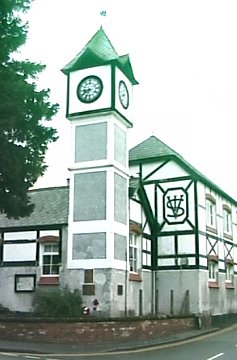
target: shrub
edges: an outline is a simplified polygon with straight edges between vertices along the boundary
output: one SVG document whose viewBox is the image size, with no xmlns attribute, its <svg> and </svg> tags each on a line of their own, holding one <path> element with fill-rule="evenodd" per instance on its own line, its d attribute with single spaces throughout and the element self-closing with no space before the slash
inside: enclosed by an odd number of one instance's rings
<svg viewBox="0 0 237 360">
<path fill-rule="evenodd" d="M 80 317 L 82 309 L 82 297 L 80 291 L 78 290 L 71 291 L 67 288 L 47 288 L 49 289 L 37 288 L 34 294 L 33 301 L 33 309 L 34 313 L 40 316 L 48 317 L 61 318 L 67 318 Z"/>
</svg>

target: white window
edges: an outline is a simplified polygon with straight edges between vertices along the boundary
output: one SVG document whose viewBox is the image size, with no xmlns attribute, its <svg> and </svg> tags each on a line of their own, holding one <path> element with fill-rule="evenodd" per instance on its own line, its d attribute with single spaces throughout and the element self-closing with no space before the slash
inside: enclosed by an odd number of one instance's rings
<svg viewBox="0 0 237 360">
<path fill-rule="evenodd" d="M 134 233 L 130 233 L 129 236 L 129 259 L 130 271 L 133 272 L 138 272 L 138 236 Z"/>
<path fill-rule="evenodd" d="M 42 245 L 42 251 L 43 249 L 42 258 L 42 275 L 50 275 L 50 276 L 59 274 L 60 259 L 59 250 L 59 245 L 58 243 L 54 243 L 50 244 L 48 243 Z"/>
<path fill-rule="evenodd" d="M 144 238 L 142 240 L 142 265 L 145 266 L 151 266 L 151 240 Z"/>
<path fill-rule="evenodd" d="M 206 200 L 206 214 L 207 226 L 209 226 L 213 228 L 216 228 L 216 204 L 213 202 L 209 200 Z"/>
<path fill-rule="evenodd" d="M 231 282 L 232 284 L 233 280 L 234 272 L 234 267 L 232 263 L 226 263 L 226 282 Z"/>
<path fill-rule="evenodd" d="M 224 233 L 230 234 L 232 233 L 231 224 L 231 215 L 230 211 L 226 210 L 228 209 L 223 209 L 223 217 L 224 229 Z"/>
<path fill-rule="evenodd" d="M 218 280 L 218 262 L 213 260 L 209 260 L 208 266 L 209 276 L 209 281 L 213 281 L 217 282 Z"/>
</svg>

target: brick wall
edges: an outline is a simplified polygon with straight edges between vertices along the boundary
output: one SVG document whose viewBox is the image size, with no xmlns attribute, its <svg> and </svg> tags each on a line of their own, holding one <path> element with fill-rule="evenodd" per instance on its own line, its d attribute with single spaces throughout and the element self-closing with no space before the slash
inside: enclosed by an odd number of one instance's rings
<svg viewBox="0 0 237 360">
<path fill-rule="evenodd" d="M 177 333 L 177 331 L 187 331 L 195 328 L 195 318 L 185 318 L 157 319 L 144 319 L 104 321 L 60 321 L 38 321 L 18 319 L 8 319 L 0 320 L 0 339 L 11 339 L 25 341 L 69 344 L 117 341 L 132 339 L 139 339 L 143 340 L 164 337 L 165 335 Z"/>
</svg>

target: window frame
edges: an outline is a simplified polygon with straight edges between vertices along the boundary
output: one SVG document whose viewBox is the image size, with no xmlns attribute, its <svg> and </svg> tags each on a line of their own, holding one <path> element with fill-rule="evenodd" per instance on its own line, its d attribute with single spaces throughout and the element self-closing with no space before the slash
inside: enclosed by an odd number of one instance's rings
<svg viewBox="0 0 237 360">
<path fill-rule="evenodd" d="M 206 225 L 211 228 L 216 229 L 217 224 L 216 217 L 216 202 L 212 199 L 208 197 L 206 197 Z"/>
<path fill-rule="evenodd" d="M 142 267 L 151 268 L 151 240 L 143 237 L 142 240 Z"/>
<path fill-rule="evenodd" d="M 84 282 L 82 286 L 82 294 L 85 296 L 93 296 L 95 295 L 95 291 L 94 274 L 94 269 L 84 269 Z"/>
<path fill-rule="evenodd" d="M 209 260 L 208 265 L 208 280 L 211 281 L 217 281 L 217 272 L 216 270 L 217 266 L 217 262 L 212 260 Z"/>
<path fill-rule="evenodd" d="M 225 265 L 225 282 L 231 284 L 233 284 L 234 276 L 234 264 L 231 262 L 227 261 Z"/>
<path fill-rule="evenodd" d="M 129 235 L 129 271 L 133 273 L 138 273 L 139 268 L 140 264 L 139 259 L 139 243 L 138 245 L 139 240 L 139 236 L 134 232 L 130 232 Z"/>
<path fill-rule="evenodd" d="M 215 288 L 219 288 L 218 279 L 219 281 L 219 270 L 218 257 L 213 257 L 211 254 L 208 259 L 208 284 L 211 289 L 211 287 Z"/>
<path fill-rule="evenodd" d="M 59 277 L 61 261 L 60 260 L 60 255 L 59 242 L 46 242 L 42 244 L 41 245 L 41 276 L 44 277 Z M 57 251 L 49 251 L 45 251 L 46 246 L 47 247 L 50 246 L 52 250 L 53 247 L 57 246 Z M 48 264 L 44 264 L 44 257 L 46 256 L 50 256 L 50 263 Z M 46 266 L 49 266 L 50 270 L 50 272 L 48 273 L 44 273 L 44 270 Z M 53 262 L 53 257 L 56 256 L 57 256 L 59 261 L 56 263 Z M 55 274 L 52 270 L 53 267 L 57 267 L 58 271 Z"/>
<path fill-rule="evenodd" d="M 223 205 L 223 231 L 224 235 L 231 236 L 232 236 L 233 229 L 232 228 L 232 215 L 231 208 L 229 206 L 225 205 Z"/>
</svg>

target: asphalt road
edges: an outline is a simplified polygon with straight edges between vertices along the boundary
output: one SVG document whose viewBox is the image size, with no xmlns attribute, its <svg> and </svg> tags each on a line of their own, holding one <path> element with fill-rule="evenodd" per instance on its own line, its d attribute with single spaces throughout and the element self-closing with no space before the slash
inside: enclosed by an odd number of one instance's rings
<svg viewBox="0 0 237 360">
<path fill-rule="evenodd" d="M 94 354 L 57 354 L 45 355 L 12 353 L 0 353 L 0 360 L 27 360 L 31 359 L 40 360 L 51 360 L 62 359 L 66 360 L 81 359 L 114 360 L 184 360 L 237 360 L 237 325 L 225 329 L 214 333 L 213 333 L 196 338 L 182 341 L 183 342 L 157 346 L 152 348 L 140 349 L 130 351 L 126 351 L 118 353 L 108 353 L 104 354 L 100 353 Z"/>
</svg>

